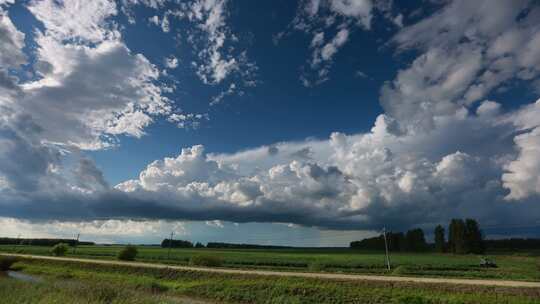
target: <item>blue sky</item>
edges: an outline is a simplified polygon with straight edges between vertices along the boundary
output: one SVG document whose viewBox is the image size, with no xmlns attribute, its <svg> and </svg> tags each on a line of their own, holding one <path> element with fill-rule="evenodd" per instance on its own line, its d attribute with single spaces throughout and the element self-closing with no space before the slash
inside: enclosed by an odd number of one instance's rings
<svg viewBox="0 0 540 304">
<path fill-rule="evenodd" d="M 227 85 L 208 86 L 201 82 L 190 66 L 181 67 L 170 72 L 184 86 L 174 96 L 187 111 L 208 113 L 212 118 L 196 130 L 181 130 L 166 122 L 156 124 L 146 130 L 149 135 L 137 140 L 123 139 L 121 146 L 113 151 L 95 153 L 95 157 L 106 166 L 125 162 L 124 170 L 105 170 L 106 176 L 117 182 L 133 177 L 152 160 L 177 153 L 180 147 L 202 144 L 211 152 L 229 153 L 282 141 L 301 140 L 309 137 L 326 138 L 333 132 L 355 133 L 370 130 L 375 117 L 383 111 L 378 102 L 378 91 L 384 81 L 391 78 L 398 66 L 405 64 L 397 58 L 392 58 L 393 52 L 389 49 L 381 49 L 397 28 L 385 22 L 372 31 L 366 32 L 359 29 L 352 35 L 356 43 L 345 46 L 338 55 L 332 68 L 332 77 L 322 85 L 311 87 L 304 87 L 300 80 L 300 70 L 310 55 L 309 45 L 311 37 L 301 32 L 292 32 L 276 44 L 272 39 L 275 35 L 286 30 L 296 13 L 298 4 L 290 1 L 261 4 L 249 3 L 230 3 L 230 27 L 239 35 L 247 38 L 240 44 L 247 48 L 251 59 L 257 63 L 259 77 L 257 86 L 245 92 L 244 96 L 227 96 L 222 104 L 209 107 L 209 99 L 227 89 Z M 172 33 L 163 33 L 161 28 L 142 23 L 126 31 L 125 42 L 132 50 L 143 53 L 153 62 L 159 62 L 173 53 L 187 63 L 194 59 L 190 45 L 177 47 L 171 44 Z M 142 10 L 141 16 L 152 17 L 155 11 Z M 135 149 L 142 149 L 141 153 L 132 154 Z M 358 72 L 366 73 L 367 77 L 358 76 Z M 148 47 L 155 42 L 158 47 Z M 152 149 L 157 144 L 161 149 Z"/>
<path fill-rule="evenodd" d="M 0 216 L 10 235 L 70 236 L 75 229 L 94 239 L 110 242 L 157 242 L 172 229 L 191 241 L 223 241 L 336 246 L 373 234 L 385 226 L 395 230 L 419 226 L 427 230 L 454 217 L 477 217 L 489 236 L 538 236 L 540 181 L 540 102 L 540 9 L 536 1 L 478 1 L 304 0 L 300 1 L 164 0 L 26 1 L 0 0 L 0 52 L 0 141 L 4 143 L 0 153 Z"/>
</svg>

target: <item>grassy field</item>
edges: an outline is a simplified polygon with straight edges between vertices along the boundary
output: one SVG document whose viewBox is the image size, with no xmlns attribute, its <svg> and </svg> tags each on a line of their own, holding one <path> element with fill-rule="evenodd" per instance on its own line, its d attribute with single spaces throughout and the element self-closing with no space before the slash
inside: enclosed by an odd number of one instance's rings
<svg viewBox="0 0 540 304">
<path fill-rule="evenodd" d="M 41 278 L 41 283 L 27 283 L 0 277 L 0 298 L 5 304 L 19 303 L 184 303 L 305 303 L 426 304 L 488 304 L 496 303 L 519 304 L 540 303 L 540 290 L 528 288 L 474 287 L 425 284 L 324 280 L 316 279 L 264 277 L 249 275 L 229 275 L 161 269 L 154 269 L 104 265 L 92 265 L 75 262 L 68 262 L 33 260 L 23 260 L 15 265 L 24 272 Z"/>
<path fill-rule="evenodd" d="M 172 249 L 169 259 L 165 248 L 147 246 L 140 246 L 137 261 L 154 262 L 181 265 L 186 265 L 193 256 L 209 255 L 222 258 L 224 267 L 265 269 L 295 271 L 362 273 L 415 276 L 448 277 L 498 279 L 536 281 L 540 281 L 540 258 L 539 254 L 525 253 L 487 255 L 500 267 L 487 269 L 479 267 L 480 256 L 468 255 L 434 254 L 392 253 L 391 258 L 393 268 L 391 272 L 386 271 L 385 258 L 382 253 L 364 252 L 345 249 L 255 249 L 248 250 L 224 249 Z M 114 259 L 121 246 L 79 246 L 75 254 L 70 250 L 67 256 L 73 256 L 89 258 Z M 50 248 L 35 246 L 0 246 L 0 252 L 14 252 L 41 255 L 49 255 Z"/>
</svg>

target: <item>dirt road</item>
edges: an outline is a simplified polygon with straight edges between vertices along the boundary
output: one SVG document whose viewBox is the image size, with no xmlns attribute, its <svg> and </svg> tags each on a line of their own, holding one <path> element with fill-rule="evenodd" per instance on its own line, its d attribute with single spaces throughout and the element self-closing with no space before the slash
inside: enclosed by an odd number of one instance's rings
<svg viewBox="0 0 540 304">
<path fill-rule="evenodd" d="M 520 287 L 521 288 L 540 288 L 540 282 L 511 281 L 505 280 L 456 279 L 452 278 L 437 278 L 415 277 L 368 275 L 329 273 L 284 272 L 280 271 L 248 270 L 221 268 L 214 268 L 179 266 L 152 263 L 134 262 L 130 262 L 107 260 L 101 260 L 77 258 L 40 256 L 19 254 L 8 254 L 2 253 L 0 255 L 17 256 L 23 258 L 62 261 L 67 261 L 109 265 L 119 265 L 135 267 L 139 267 L 163 269 L 167 268 L 184 271 L 195 271 L 215 273 L 234 274 L 249 275 L 270 276 L 293 277 L 311 278 L 341 280 L 358 280 L 373 281 L 396 282 L 430 283 L 441 284 L 455 284 L 464 285 L 487 286 Z"/>
</svg>

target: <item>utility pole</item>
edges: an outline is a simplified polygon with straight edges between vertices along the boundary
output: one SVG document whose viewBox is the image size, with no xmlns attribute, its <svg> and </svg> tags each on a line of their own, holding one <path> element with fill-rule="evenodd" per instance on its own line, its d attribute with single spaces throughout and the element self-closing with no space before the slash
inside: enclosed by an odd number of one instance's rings
<svg viewBox="0 0 540 304">
<path fill-rule="evenodd" d="M 78 233 L 77 236 L 76 242 L 75 242 L 73 250 L 73 254 L 75 255 L 76 253 L 76 249 L 78 245 L 79 241 L 80 233 Z"/>
<path fill-rule="evenodd" d="M 387 242 L 386 231 L 385 227 L 383 227 L 383 233 L 385 246 L 386 258 L 387 268 L 389 272 L 391 269 L 390 261 L 389 257 L 388 246 Z"/>
<path fill-rule="evenodd" d="M 167 258 L 169 261 L 170 257 L 170 252 L 172 247 L 173 233 L 172 231 L 170 237 L 169 241 L 169 245 Z"/>
</svg>

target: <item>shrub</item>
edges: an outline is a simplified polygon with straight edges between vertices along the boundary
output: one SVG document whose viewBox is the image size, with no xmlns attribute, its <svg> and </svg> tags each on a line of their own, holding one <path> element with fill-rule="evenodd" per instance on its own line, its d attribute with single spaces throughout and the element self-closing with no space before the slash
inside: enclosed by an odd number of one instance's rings
<svg viewBox="0 0 540 304">
<path fill-rule="evenodd" d="M 118 254 L 117 258 L 120 260 L 129 261 L 133 261 L 137 255 L 138 253 L 138 251 L 136 247 L 132 245 L 127 245 L 129 246 L 125 246 Z"/>
<path fill-rule="evenodd" d="M 308 270 L 310 271 L 317 272 L 324 271 L 325 267 L 326 266 L 322 263 L 318 261 L 312 261 L 308 266 Z"/>
<path fill-rule="evenodd" d="M 54 256 L 63 256 L 67 253 L 68 249 L 68 245 L 64 243 L 59 243 L 55 245 L 52 247 L 51 252 Z"/>
<path fill-rule="evenodd" d="M 0 256 L 0 271 L 5 271 L 10 270 L 12 265 L 19 260 L 15 257 L 7 256 Z"/>
<path fill-rule="evenodd" d="M 223 262 L 221 258 L 212 256 L 197 255 L 199 256 L 192 256 L 188 265 L 197 266 L 214 267 L 218 267 L 222 266 Z"/>
</svg>

